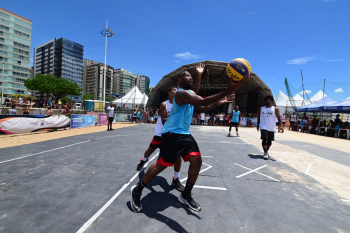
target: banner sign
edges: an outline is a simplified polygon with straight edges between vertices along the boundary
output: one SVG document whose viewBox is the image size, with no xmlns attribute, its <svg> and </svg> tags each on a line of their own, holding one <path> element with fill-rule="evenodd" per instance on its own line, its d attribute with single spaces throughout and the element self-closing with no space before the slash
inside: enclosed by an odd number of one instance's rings
<svg viewBox="0 0 350 233">
<path fill-rule="evenodd" d="M 115 121 L 118 122 L 123 122 L 127 121 L 128 117 L 128 114 L 122 113 L 116 113 Z"/>
<path fill-rule="evenodd" d="M 253 125 L 254 126 L 256 127 L 257 125 L 257 117 L 253 118 L 248 118 L 248 123 L 250 120 Z"/>
<path fill-rule="evenodd" d="M 93 115 L 72 115 L 71 124 L 71 128 L 77 128 L 88 127 L 95 126 L 95 116 Z"/>
<path fill-rule="evenodd" d="M 105 114 L 99 114 L 99 125 L 103 125 L 108 124 L 108 118 L 107 114 L 103 113 Z"/>
<path fill-rule="evenodd" d="M 247 117 L 241 117 L 240 126 L 246 126 L 247 124 Z"/>
<path fill-rule="evenodd" d="M 54 116 L 32 115 L 0 115 L 0 134 L 16 134 L 33 132 L 40 131 L 45 131 L 62 128 L 69 127 L 71 121 L 69 117 L 63 116 Z"/>
</svg>

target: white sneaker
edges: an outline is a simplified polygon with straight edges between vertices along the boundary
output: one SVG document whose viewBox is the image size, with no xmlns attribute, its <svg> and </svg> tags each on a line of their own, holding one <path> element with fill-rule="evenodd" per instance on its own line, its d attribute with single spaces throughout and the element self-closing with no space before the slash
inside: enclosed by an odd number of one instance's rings
<svg viewBox="0 0 350 233">
<path fill-rule="evenodd" d="M 269 155 L 268 152 L 264 152 L 264 154 L 263 159 L 268 160 L 269 159 Z"/>
</svg>

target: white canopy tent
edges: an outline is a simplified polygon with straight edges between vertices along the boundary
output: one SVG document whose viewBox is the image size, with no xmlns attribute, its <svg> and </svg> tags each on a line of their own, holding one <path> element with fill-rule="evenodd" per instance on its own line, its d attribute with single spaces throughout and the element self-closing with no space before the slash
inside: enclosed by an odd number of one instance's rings
<svg viewBox="0 0 350 233">
<path fill-rule="evenodd" d="M 291 113 L 296 111 L 293 108 L 291 101 L 288 96 L 281 91 L 279 89 L 279 91 L 276 98 L 275 99 L 276 106 L 279 108 L 281 114 L 286 113 Z M 298 107 L 302 106 L 304 99 L 298 94 L 296 94 L 293 98 L 295 106 Z"/>
<path fill-rule="evenodd" d="M 111 103 L 118 105 L 116 106 L 119 107 L 123 107 L 125 104 L 125 107 L 130 109 L 131 108 L 136 107 L 137 104 L 138 108 L 140 105 L 146 106 L 148 99 L 147 95 L 141 93 L 137 86 L 134 86 L 128 93 L 119 99 L 116 100 Z"/>
<path fill-rule="evenodd" d="M 327 96 L 323 91 L 319 90 L 314 96 L 310 98 L 310 102 L 313 103 L 317 101 L 322 99 Z M 307 106 L 307 103 L 306 104 Z"/>
</svg>

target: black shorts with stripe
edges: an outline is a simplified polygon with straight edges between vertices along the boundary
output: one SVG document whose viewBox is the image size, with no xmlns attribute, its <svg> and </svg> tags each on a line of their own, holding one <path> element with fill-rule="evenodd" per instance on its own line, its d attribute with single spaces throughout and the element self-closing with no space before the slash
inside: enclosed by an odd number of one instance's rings
<svg viewBox="0 0 350 233">
<path fill-rule="evenodd" d="M 187 134 L 166 133 L 161 136 L 162 142 L 160 148 L 160 153 L 157 162 L 164 166 L 173 166 L 180 155 L 186 163 L 191 156 L 201 156 L 198 145 L 192 136 L 193 135 Z"/>
<path fill-rule="evenodd" d="M 150 146 L 152 149 L 156 149 L 160 147 L 161 141 L 161 137 L 156 135 L 155 135 L 152 140 L 150 144 Z"/>
</svg>

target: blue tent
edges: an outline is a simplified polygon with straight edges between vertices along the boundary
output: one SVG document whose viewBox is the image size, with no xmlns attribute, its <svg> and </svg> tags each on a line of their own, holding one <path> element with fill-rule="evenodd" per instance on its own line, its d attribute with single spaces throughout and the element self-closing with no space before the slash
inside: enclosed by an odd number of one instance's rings
<svg viewBox="0 0 350 233">
<path fill-rule="evenodd" d="M 350 98 L 347 99 L 339 103 L 334 104 L 329 106 L 324 106 L 324 111 L 330 111 L 339 113 L 346 112 L 350 112 Z"/>
<path fill-rule="evenodd" d="M 315 112 L 324 111 L 324 107 L 333 106 L 333 105 L 338 103 L 338 102 L 334 100 L 327 96 L 326 97 L 311 104 L 301 107 L 297 108 L 296 112 Z"/>
</svg>

